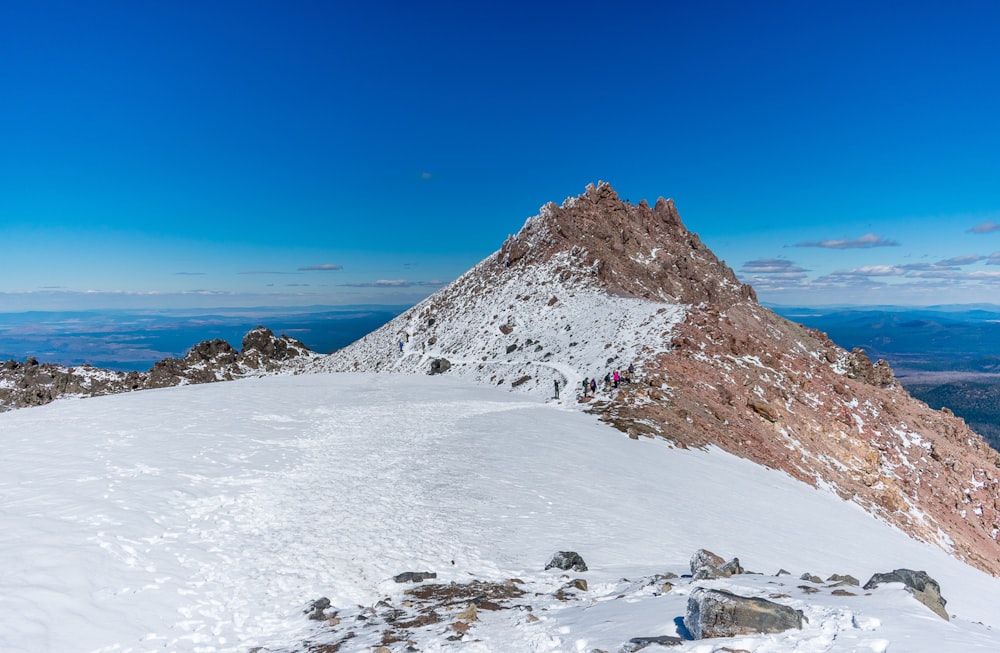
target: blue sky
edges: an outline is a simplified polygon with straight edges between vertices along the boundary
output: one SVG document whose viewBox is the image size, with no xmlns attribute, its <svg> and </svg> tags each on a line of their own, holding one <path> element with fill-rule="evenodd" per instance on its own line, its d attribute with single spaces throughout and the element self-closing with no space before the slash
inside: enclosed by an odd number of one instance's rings
<svg viewBox="0 0 1000 653">
<path fill-rule="evenodd" d="M 1000 301 L 1000 127 L 997 122 L 1000 6 L 993 2 L 762 2 L 528 3 L 292 2 L 0 2 L 0 312 L 33 309 L 414 303 L 491 253 L 545 203 L 581 193 L 587 183 L 606 180 L 630 201 L 673 197 L 687 226 L 758 290 L 761 301 L 785 304 L 923 304 Z"/>
</svg>

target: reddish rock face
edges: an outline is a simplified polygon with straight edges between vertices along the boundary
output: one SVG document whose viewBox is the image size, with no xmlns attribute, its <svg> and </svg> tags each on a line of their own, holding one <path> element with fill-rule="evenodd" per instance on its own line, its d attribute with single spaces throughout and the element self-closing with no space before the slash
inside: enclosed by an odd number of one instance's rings
<svg viewBox="0 0 1000 653">
<path fill-rule="evenodd" d="M 637 375 L 638 383 L 622 385 L 613 401 L 594 407 L 609 422 L 627 433 L 665 438 L 682 446 L 715 446 L 769 467 L 782 470 L 811 485 L 823 484 L 916 538 L 937 544 L 964 561 L 1000 576 L 1000 499 L 1000 456 L 951 411 L 936 411 L 912 397 L 897 383 L 884 360 L 873 364 L 861 350 L 846 352 L 824 334 L 791 322 L 759 305 L 751 288 L 738 283 L 733 272 L 684 227 L 671 201 L 659 200 L 654 208 L 623 203 L 606 183 L 558 208 L 551 205 L 506 242 L 497 261 L 513 269 L 573 247 L 587 253 L 576 256 L 596 268 L 609 293 L 690 304 L 685 321 L 670 335 L 671 349 L 645 362 Z"/>
<path fill-rule="evenodd" d="M 893 380 L 885 363 L 873 365 L 857 353 L 841 350 L 821 334 L 788 321 L 748 301 L 720 312 L 709 307 L 692 309 L 673 339 L 677 347 L 644 366 L 641 384 L 623 385 L 615 401 L 604 409 L 603 418 L 622 429 L 671 440 L 681 446 L 717 446 L 739 456 L 788 473 L 811 485 L 823 484 L 918 539 L 938 544 L 959 558 L 995 575 L 1000 575 L 1000 546 L 996 543 L 1000 457 L 959 418 L 915 400 Z"/>
<path fill-rule="evenodd" d="M 580 270 L 566 269 L 567 276 L 593 271 L 611 294 L 647 299 L 673 301 L 696 305 L 704 303 L 725 307 L 744 300 L 757 301 L 752 288 L 739 282 L 732 270 L 720 262 L 698 237 L 685 228 L 672 201 L 660 198 L 652 209 L 644 200 L 637 205 L 622 202 L 610 185 L 603 183 L 595 187 L 589 185 L 585 194 L 567 201 L 561 208 L 552 203 L 543 207 L 540 215 L 529 221 L 517 235 L 509 237 L 496 257 L 499 265 L 514 268 L 546 262 L 556 253 L 571 251 L 582 264 Z"/>
</svg>

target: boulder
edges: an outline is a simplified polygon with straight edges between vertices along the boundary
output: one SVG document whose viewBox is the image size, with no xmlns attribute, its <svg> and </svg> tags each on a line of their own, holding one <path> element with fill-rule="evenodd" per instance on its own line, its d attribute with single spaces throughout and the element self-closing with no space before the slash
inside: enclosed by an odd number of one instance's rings
<svg viewBox="0 0 1000 653">
<path fill-rule="evenodd" d="M 781 604 L 761 598 L 740 596 L 723 590 L 696 588 L 688 599 L 687 614 L 684 621 L 686 627 L 695 639 L 738 636 L 742 635 L 778 633 L 793 629 L 801 629 L 804 618 L 802 612 Z"/>
<path fill-rule="evenodd" d="M 675 636 L 665 636 L 634 637 L 630 639 L 628 643 L 622 646 L 619 650 L 623 653 L 633 653 L 654 645 L 658 647 L 679 646 L 683 644 L 685 640 Z"/>
<path fill-rule="evenodd" d="M 733 559 L 719 567 L 717 567 L 721 577 L 728 577 L 735 575 L 743 574 L 745 571 L 740 564 L 739 559 L 734 557 Z"/>
<path fill-rule="evenodd" d="M 446 372 L 451 367 L 451 363 L 447 359 L 441 358 L 437 358 L 430 361 L 430 367 L 428 374 L 432 375 Z"/>
<path fill-rule="evenodd" d="M 697 580 L 719 578 L 727 578 L 733 575 L 745 573 L 737 557 L 728 562 L 713 552 L 700 548 L 692 557 L 690 564 L 691 571 L 693 578 Z"/>
<path fill-rule="evenodd" d="M 704 549 L 700 549 L 693 554 L 690 563 L 691 574 L 697 578 L 699 570 L 706 568 L 716 568 L 724 564 L 725 560 L 720 556 L 710 551 Z"/>
<path fill-rule="evenodd" d="M 827 583 L 835 583 L 838 585 L 845 585 L 858 586 L 860 585 L 860 581 L 849 574 L 847 575 L 834 574 L 827 578 Z"/>
<path fill-rule="evenodd" d="M 326 597 L 322 597 L 311 602 L 308 609 L 305 612 L 310 620 L 322 620 L 326 619 L 325 610 L 331 606 L 330 600 Z"/>
<path fill-rule="evenodd" d="M 404 572 L 393 577 L 396 583 L 417 582 L 421 582 L 428 579 L 435 579 L 438 575 L 434 572 Z"/>
<path fill-rule="evenodd" d="M 908 569 L 897 569 L 891 572 L 874 574 L 862 588 L 868 590 L 873 589 L 884 583 L 898 582 L 903 584 L 907 590 L 920 602 L 946 621 L 950 620 L 945 607 L 947 601 L 941 596 L 939 584 L 924 571 L 916 571 Z"/>
<path fill-rule="evenodd" d="M 545 569 L 557 568 L 563 570 L 572 570 L 580 572 L 588 571 L 588 567 L 582 558 L 577 552 L 571 551 L 558 551 L 550 560 L 546 565 Z"/>
</svg>

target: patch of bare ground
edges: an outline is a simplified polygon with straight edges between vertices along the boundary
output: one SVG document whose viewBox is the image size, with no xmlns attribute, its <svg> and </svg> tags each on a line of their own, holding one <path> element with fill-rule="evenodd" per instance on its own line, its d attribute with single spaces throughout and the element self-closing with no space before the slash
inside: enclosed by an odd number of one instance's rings
<svg viewBox="0 0 1000 653">
<path fill-rule="evenodd" d="M 523 589 L 523 581 L 515 578 L 500 582 L 475 580 L 465 583 L 426 583 L 406 590 L 401 601 L 386 597 L 370 607 L 360 607 L 353 615 L 347 610 L 328 611 L 325 627 L 317 638 L 324 640 L 322 644 L 306 642 L 303 649 L 311 653 L 334 653 L 361 632 L 374 630 L 376 638 L 382 647 L 403 643 L 415 650 L 421 640 L 431 630 L 430 636 L 437 637 L 444 631 L 447 639 L 458 640 L 471 630 L 481 611 L 493 612 L 516 609 L 530 612 L 532 607 L 517 602 L 528 593 Z"/>
</svg>

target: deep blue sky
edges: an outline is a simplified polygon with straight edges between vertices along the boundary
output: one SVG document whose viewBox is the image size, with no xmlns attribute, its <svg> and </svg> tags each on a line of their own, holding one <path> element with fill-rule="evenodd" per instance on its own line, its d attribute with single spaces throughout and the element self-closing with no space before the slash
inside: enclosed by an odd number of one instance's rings
<svg viewBox="0 0 1000 653">
<path fill-rule="evenodd" d="M 674 197 L 685 223 L 767 301 L 786 304 L 875 303 L 926 304 L 999 300 L 1000 282 L 1000 50 L 997 45 L 1000 5 L 994 2 L 693 2 L 603 3 L 219 2 L 0 2 L 0 309 L 287 305 L 414 302 L 493 252 L 548 200 L 561 201 L 603 178 L 631 201 Z"/>
</svg>

